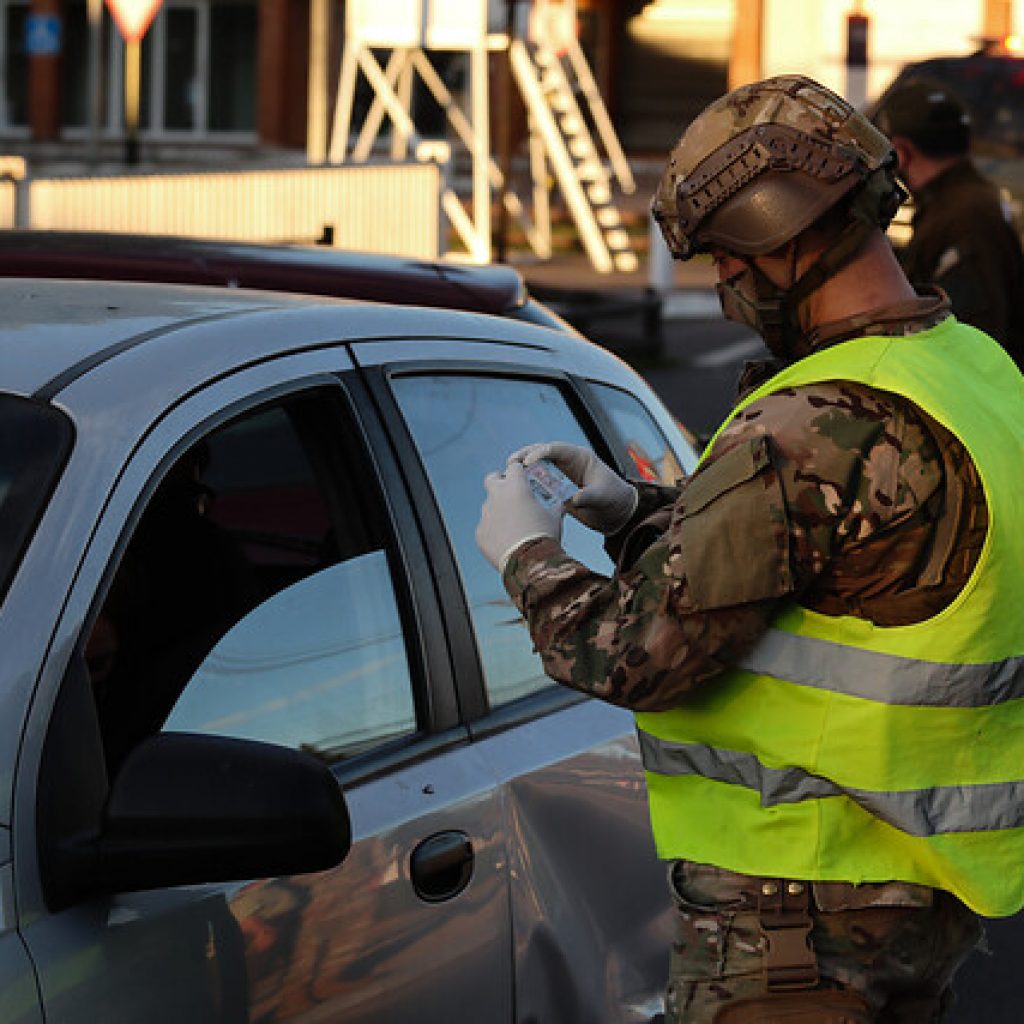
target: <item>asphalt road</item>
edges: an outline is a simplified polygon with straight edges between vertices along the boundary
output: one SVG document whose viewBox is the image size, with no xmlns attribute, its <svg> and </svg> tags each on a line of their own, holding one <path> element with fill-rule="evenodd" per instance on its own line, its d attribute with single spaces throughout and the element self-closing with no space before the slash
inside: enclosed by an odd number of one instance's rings
<svg viewBox="0 0 1024 1024">
<path fill-rule="evenodd" d="M 696 292 L 680 297 L 675 309 L 669 308 L 670 317 L 662 321 L 660 331 L 652 330 L 649 321 L 645 324 L 641 309 L 609 317 L 591 317 L 583 327 L 590 338 L 618 353 L 642 373 L 675 416 L 698 435 L 710 435 L 730 409 L 738 377 L 746 360 L 763 358 L 768 354 L 759 338 L 741 326 L 725 321 L 715 311 L 714 293 Z M 1024 947 L 1024 912 L 1012 918 L 986 922 L 985 948 L 971 955 L 957 976 L 955 1005 L 945 1024 L 1017 1024 L 1024 1019 L 1024 976 L 1017 973 Z"/>
<path fill-rule="evenodd" d="M 639 305 L 632 311 L 609 316 L 591 316 L 578 324 L 591 339 L 619 354 L 645 377 L 672 413 L 697 435 L 707 435 L 714 431 L 733 405 L 738 377 L 747 360 L 766 358 L 768 354 L 760 338 L 745 327 L 725 320 L 717 312 L 717 300 L 712 292 L 697 291 L 672 296 L 667 304 L 667 315 L 656 325 L 645 318 Z"/>
</svg>

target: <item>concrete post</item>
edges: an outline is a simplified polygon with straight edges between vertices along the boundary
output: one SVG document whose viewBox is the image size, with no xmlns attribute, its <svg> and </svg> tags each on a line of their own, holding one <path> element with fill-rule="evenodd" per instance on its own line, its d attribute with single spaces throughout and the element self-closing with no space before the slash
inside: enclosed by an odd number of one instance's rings
<svg viewBox="0 0 1024 1024">
<path fill-rule="evenodd" d="M 328 57 L 330 8 L 327 0 L 311 0 L 310 8 L 308 97 L 307 102 L 307 160 L 310 165 L 320 165 L 325 162 L 327 154 L 328 90 Z"/>
<path fill-rule="evenodd" d="M 764 0 L 735 0 L 735 9 L 732 42 L 728 73 L 728 84 L 730 90 L 763 77 L 762 59 Z"/>
<path fill-rule="evenodd" d="M 660 229 L 652 215 L 648 217 L 648 232 L 649 236 L 648 257 L 649 284 L 652 289 L 663 295 L 667 294 L 674 286 L 674 261 Z"/>
<path fill-rule="evenodd" d="M 1013 33 L 1014 9 L 1014 0 L 985 0 L 984 9 L 983 32 L 987 38 L 1001 39 Z"/>
<path fill-rule="evenodd" d="M 869 38 L 870 22 L 868 16 L 862 12 L 862 3 L 856 3 L 853 11 L 848 14 L 846 20 L 847 37 L 846 42 L 846 100 L 855 107 L 861 109 L 866 105 L 867 95 L 867 80 L 869 61 Z"/>
<path fill-rule="evenodd" d="M 652 357 L 661 357 L 663 342 L 662 335 L 664 304 L 675 283 L 675 262 L 653 215 L 648 215 L 648 286 L 645 291 L 643 308 L 645 347 Z"/>
</svg>

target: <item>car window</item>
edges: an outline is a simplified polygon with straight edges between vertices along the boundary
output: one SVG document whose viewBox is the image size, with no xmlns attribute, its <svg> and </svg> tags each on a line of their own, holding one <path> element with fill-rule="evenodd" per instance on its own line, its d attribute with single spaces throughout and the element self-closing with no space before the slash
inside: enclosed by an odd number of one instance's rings
<svg viewBox="0 0 1024 1024">
<path fill-rule="evenodd" d="M 482 663 L 490 706 L 496 707 L 554 684 L 546 677 L 518 612 L 505 591 L 498 574 L 478 550 L 474 534 L 485 495 L 483 478 L 504 466 L 510 452 L 529 443 L 554 440 L 590 445 L 585 432 L 558 386 L 537 381 L 466 375 L 409 376 L 393 378 L 392 386 L 430 478 L 463 577 Z M 613 567 L 603 548 L 603 538 L 566 516 L 563 543 L 568 553 L 597 571 L 609 574 Z"/>
<path fill-rule="evenodd" d="M 661 430 L 642 403 L 634 396 L 616 387 L 594 382 L 591 387 L 606 414 L 610 419 L 630 461 L 629 472 L 636 479 L 674 486 L 687 474 Z"/>
<path fill-rule="evenodd" d="M 227 735 L 273 742 L 310 751 L 330 760 L 353 756 L 387 740 L 415 732 L 416 720 L 402 633 L 384 551 L 374 551 L 350 559 L 313 574 L 272 596 L 233 626 L 203 660 L 165 723 L 164 729 Z"/>
<path fill-rule="evenodd" d="M 0 395 L 0 597 L 4 593 L 70 448 L 73 433 L 69 422 L 57 409 L 13 395 Z"/>
<path fill-rule="evenodd" d="M 415 702 L 381 514 L 362 451 L 331 400 L 320 394 L 270 406 L 236 420 L 197 442 L 174 463 L 150 500 L 129 543 L 86 650 L 108 747 L 115 762 L 140 738 L 160 729 L 208 733 L 280 743 L 338 760 L 417 729 Z"/>
</svg>

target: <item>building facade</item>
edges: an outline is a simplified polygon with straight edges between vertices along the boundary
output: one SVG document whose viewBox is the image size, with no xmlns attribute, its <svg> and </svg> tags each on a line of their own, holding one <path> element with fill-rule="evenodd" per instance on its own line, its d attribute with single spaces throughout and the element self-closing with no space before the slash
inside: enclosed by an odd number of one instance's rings
<svg viewBox="0 0 1024 1024">
<path fill-rule="evenodd" d="M 885 86 L 903 62 L 942 52 L 969 52 L 979 37 L 1024 30 L 1024 21 L 1011 0 L 908 0 L 898 5 L 871 0 L 577 0 L 579 32 L 627 153 L 638 156 L 663 154 L 695 112 L 730 85 L 780 71 L 807 72 L 843 92 L 851 91 L 846 61 L 848 16 L 858 13 L 868 18 L 870 64 L 857 88 L 871 96 Z M 250 156 L 302 158 L 306 144 L 311 0 L 164 0 L 143 41 L 139 136 L 143 160 L 196 161 L 222 159 L 225 147 Z M 108 11 L 96 0 L 0 0 L 0 152 L 55 156 L 104 152 L 115 157 L 124 134 L 124 45 Z M 345 0 L 332 4 L 329 47 L 331 76 L 338 74 Z M 457 59 L 440 57 L 446 80 L 456 92 L 462 77 Z M 504 0 L 492 0 L 492 21 L 502 22 Z M 430 124 L 429 99 L 423 114 Z"/>
</svg>

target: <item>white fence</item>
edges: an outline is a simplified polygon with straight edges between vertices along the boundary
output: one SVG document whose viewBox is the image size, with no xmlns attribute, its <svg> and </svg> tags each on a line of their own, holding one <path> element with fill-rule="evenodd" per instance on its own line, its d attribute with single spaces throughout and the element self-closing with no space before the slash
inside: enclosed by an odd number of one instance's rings
<svg viewBox="0 0 1024 1024">
<path fill-rule="evenodd" d="M 0 227 L 13 227 L 16 222 L 17 198 L 17 186 L 14 180 L 0 178 Z"/>
<path fill-rule="evenodd" d="M 120 176 L 32 178 L 22 184 L 25 209 L 15 214 L 14 184 L 0 181 L 0 226 L 20 226 L 45 230 L 88 230 L 176 235 L 247 241 L 312 242 L 329 235 L 338 247 L 430 259 L 441 255 L 441 169 L 436 163 L 409 163 Z"/>
</svg>

